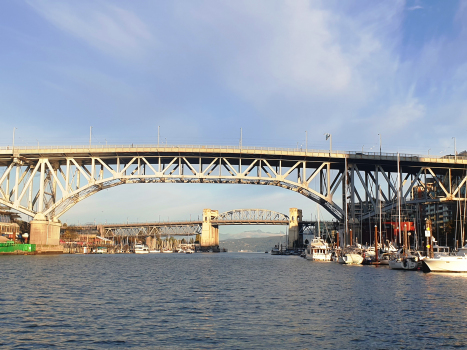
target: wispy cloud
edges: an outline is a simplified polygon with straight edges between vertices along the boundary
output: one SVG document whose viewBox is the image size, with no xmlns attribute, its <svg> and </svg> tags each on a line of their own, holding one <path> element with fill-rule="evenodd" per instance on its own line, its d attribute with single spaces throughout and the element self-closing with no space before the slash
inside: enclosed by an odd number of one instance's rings
<svg viewBox="0 0 467 350">
<path fill-rule="evenodd" d="M 153 46 L 155 41 L 146 24 L 134 13 L 116 6 L 93 2 L 84 3 L 82 2 L 67 2 L 58 1 L 42 0 L 40 1 L 28 1 L 29 5 L 36 10 L 39 14 L 56 27 L 73 36 L 83 41 L 96 49 L 112 55 L 128 58 L 129 57 L 137 57 L 145 54 L 147 48 Z"/>
</svg>

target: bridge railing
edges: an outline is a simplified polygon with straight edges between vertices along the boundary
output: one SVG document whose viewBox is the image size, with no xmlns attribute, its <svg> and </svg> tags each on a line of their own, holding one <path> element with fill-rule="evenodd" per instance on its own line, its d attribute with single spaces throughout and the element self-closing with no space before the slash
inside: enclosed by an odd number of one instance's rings
<svg viewBox="0 0 467 350">
<path fill-rule="evenodd" d="M 393 159 L 397 157 L 397 153 L 348 151 L 334 150 L 330 151 L 326 150 L 306 149 L 301 147 L 291 148 L 227 145 L 187 145 L 145 144 L 132 144 L 110 145 L 99 144 L 97 145 L 83 145 L 49 146 L 14 146 L 14 153 L 36 152 L 40 150 L 55 151 L 73 150 L 75 151 L 82 150 L 87 152 L 91 150 L 100 151 L 119 151 L 133 149 L 159 149 L 165 151 L 177 151 L 181 149 L 194 151 L 201 150 L 227 150 L 250 151 L 260 151 L 279 152 L 296 153 L 301 155 L 312 154 L 323 157 L 331 155 L 339 155 L 346 154 L 353 158 L 372 159 Z M 400 159 L 406 161 L 423 159 L 428 160 L 432 159 L 438 162 L 445 160 L 449 162 L 457 160 L 467 160 L 467 156 L 461 155 L 446 155 L 442 156 L 434 155 L 425 155 L 405 153 L 399 153 Z M 2 146 L 0 151 L 12 152 L 13 150 L 11 146 Z"/>
<path fill-rule="evenodd" d="M 282 147 L 271 147 L 218 145 L 186 145 L 142 144 L 132 144 L 110 145 L 98 144 L 100 145 L 87 145 L 41 146 L 15 146 L 14 149 L 21 151 L 28 150 L 32 151 L 37 150 L 61 150 L 66 149 L 81 150 L 79 149 L 87 150 L 91 149 L 96 150 L 109 150 L 139 148 L 179 149 L 181 148 L 188 149 L 220 149 L 243 150 L 274 151 L 301 152 L 311 153 L 342 154 L 369 156 L 384 156 L 393 157 L 397 156 L 397 153 L 373 152 L 346 151 L 334 150 L 331 151 L 327 150 L 306 149 L 301 147 L 288 148 Z M 399 157 L 409 157 L 438 158 L 455 159 L 455 155 L 440 156 L 430 155 L 422 156 L 424 155 L 405 153 L 399 153 Z M 2 146 L 0 150 L 12 150 L 12 146 Z M 467 159 L 467 157 L 459 156 L 458 154 L 457 158 Z"/>
</svg>

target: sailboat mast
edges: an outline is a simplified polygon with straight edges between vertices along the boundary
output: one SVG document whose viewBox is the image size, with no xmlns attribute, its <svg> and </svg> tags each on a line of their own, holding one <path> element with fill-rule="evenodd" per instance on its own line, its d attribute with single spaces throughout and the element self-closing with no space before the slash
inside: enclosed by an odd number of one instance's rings
<svg viewBox="0 0 467 350">
<path fill-rule="evenodd" d="M 321 237 L 320 222 L 320 214 L 319 205 L 317 205 L 317 211 L 318 227 L 318 235 L 319 239 Z"/>
<path fill-rule="evenodd" d="M 379 214 L 380 218 L 379 231 L 380 237 L 379 241 L 383 244 L 382 237 L 382 197 L 381 186 L 379 186 L 379 190 L 380 194 L 379 199 L 380 197 L 380 212 Z"/>
<path fill-rule="evenodd" d="M 466 184 L 466 189 L 464 192 L 464 217 L 462 220 L 462 213 L 461 216 L 461 221 L 462 227 L 461 225 L 462 238 L 462 242 L 461 247 L 464 247 L 465 241 L 464 243 L 465 235 L 465 224 L 466 210 L 467 192 L 467 186 Z"/>
<path fill-rule="evenodd" d="M 398 228 L 399 242 L 399 246 L 401 243 L 401 197 L 401 185 L 400 166 L 400 162 L 399 153 L 398 151 L 397 158 L 398 180 L 398 194 L 397 192 L 398 198 Z"/>
<path fill-rule="evenodd" d="M 348 178 L 347 180 L 348 175 L 347 168 L 348 164 L 347 163 L 347 156 L 345 159 L 345 170 L 344 197 L 345 217 L 345 225 L 344 240 L 343 245 L 345 248 L 345 242 L 348 231 L 348 219 L 347 214 L 348 216 L 347 199 L 347 186 Z"/>
</svg>

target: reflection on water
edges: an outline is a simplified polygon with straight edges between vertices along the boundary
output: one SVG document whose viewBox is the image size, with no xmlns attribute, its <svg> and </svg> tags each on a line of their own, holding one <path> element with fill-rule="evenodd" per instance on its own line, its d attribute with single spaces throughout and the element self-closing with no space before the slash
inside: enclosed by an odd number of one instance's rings
<svg viewBox="0 0 467 350">
<path fill-rule="evenodd" d="M 160 348 L 241 349 L 245 348 L 310 349 L 420 349 L 466 347 L 464 326 L 467 318 L 466 299 L 466 274 L 439 274 L 390 270 L 385 267 L 363 266 L 344 266 L 332 263 L 317 263 L 294 257 L 228 253 L 224 254 L 203 254 L 18 256 L 0 257 L 1 270 L 0 321 L 2 328 L 0 347 L 35 348 L 63 347 L 92 349 L 113 348 Z"/>
</svg>

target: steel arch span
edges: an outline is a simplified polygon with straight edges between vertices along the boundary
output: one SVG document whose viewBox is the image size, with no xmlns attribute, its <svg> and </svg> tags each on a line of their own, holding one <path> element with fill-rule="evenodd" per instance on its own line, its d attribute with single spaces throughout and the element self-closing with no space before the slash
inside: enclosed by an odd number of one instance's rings
<svg viewBox="0 0 467 350">
<path fill-rule="evenodd" d="M 130 223 L 109 223 L 94 225 L 72 225 L 66 227 L 73 227 L 79 230 L 97 230 L 103 237 L 124 236 L 135 236 L 142 235 L 151 236 L 155 235 L 168 236 L 188 236 L 202 233 L 202 229 L 203 221 L 194 220 L 192 221 L 152 222 Z M 289 218 L 287 215 L 270 210 L 264 209 L 235 209 L 219 214 L 212 219 L 210 223 L 216 225 L 289 225 Z"/>
<path fill-rule="evenodd" d="M 241 224 L 252 223 L 257 224 L 266 223 L 289 224 L 289 217 L 284 214 L 270 210 L 264 209 L 235 209 L 220 214 L 213 220 L 218 225 L 235 223 L 233 224 Z"/>
<path fill-rule="evenodd" d="M 335 218 L 342 222 L 347 218 L 353 221 L 374 215 L 380 205 L 385 210 L 392 208 L 400 198 L 402 204 L 452 200 L 465 200 L 467 159 L 460 157 L 426 157 L 411 155 L 400 155 L 400 163 L 396 154 L 315 151 L 295 149 L 257 148 L 222 146 L 109 146 L 105 147 L 56 147 L 0 149 L 0 203 L 30 216 L 57 219 L 77 203 L 102 190 L 124 184 L 139 183 L 208 183 L 261 185 L 278 186 L 298 193 L 320 204 Z"/>
</svg>

